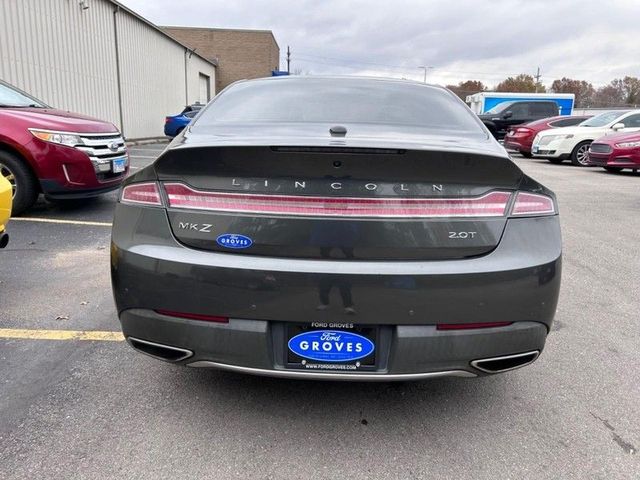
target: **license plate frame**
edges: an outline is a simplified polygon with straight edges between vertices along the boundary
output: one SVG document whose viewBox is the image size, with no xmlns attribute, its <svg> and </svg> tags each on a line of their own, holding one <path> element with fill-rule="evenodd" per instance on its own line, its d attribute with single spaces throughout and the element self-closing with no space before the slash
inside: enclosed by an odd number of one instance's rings
<svg viewBox="0 0 640 480">
<path fill-rule="evenodd" d="M 338 373 L 347 373 L 357 371 L 376 371 L 379 367 L 380 355 L 379 351 L 380 339 L 380 328 L 376 325 L 352 325 L 352 328 L 346 328 L 338 323 L 328 323 L 320 325 L 298 323 L 286 324 L 284 340 L 284 364 L 286 368 L 313 371 L 327 370 Z M 298 334 L 313 331 L 324 331 L 341 332 L 363 336 L 373 343 L 375 349 L 364 358 L 345 361 L 327 361 L 305 358 L 298 355 L 289 349 L 289 341 Z"/>
<path fill-rule="evenodd" d="M 122 157 L 118 158 L 112 159 L 111 164 L 111 169 L 113 173 L 121 173 L 125 171 L 126 171 L 127 161 L 126 157 Z"/>
</svg>

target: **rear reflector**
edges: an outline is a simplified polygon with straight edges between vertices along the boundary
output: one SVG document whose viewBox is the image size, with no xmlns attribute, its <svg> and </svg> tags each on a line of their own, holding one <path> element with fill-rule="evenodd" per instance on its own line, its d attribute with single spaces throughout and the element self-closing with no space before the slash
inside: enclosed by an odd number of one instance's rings
<svg viewBox="0 0 640 480">
<path fill-rule="evenodd" d="M 149 182 L 147 183 L 141 183 L 128 185 L 123 188 L 121 198 L 121 202 L 124 203 L 141 204 L 148 205 L 162 206 L 162 202 L 158 188 L 155 182 Z"/>
<path fill-rule="evenodd" d="M 228 317 L 209 315 L 193 313 L 178 312 L 174 311 L 158 309 L 154 312 L 164 315 L 181 318 L 195 320 L 212 322 L 221 323 L 228 323 L 229 319 Z"/>
<path fill-rule="evenodd" d="M 485 328 L 500 327 L 507 326 L 512 324 L 512 322 L 486 322 L 484 323 L 477 323 L 455 324 L 437 324 L 436 326 L 437 330 L 455 330 L 478 329 Z"/>
<path fill-rule="evenodd" d="M 511 194 L 507 192 L 497 191 L 473 198 L 428 198 L 423 199 L 387 198 L 321 197 L 253 194 L 200 191 L 178 183 L 166 183 L 165 187 L 170 207 L 240 213 L 305 216 L 348 217 L 393 217 L 416 218 L 439 217 L 489 217 L 504 216 Z"/>
<path fill-rule="evenodd" d="M 512 211 L 512 215 L 544 215 L 555 214 L 555 209 L 553 201 L 551 198 L 544 195 L 522 192 L 518 192 L 516 198 Z"/>
</svg>

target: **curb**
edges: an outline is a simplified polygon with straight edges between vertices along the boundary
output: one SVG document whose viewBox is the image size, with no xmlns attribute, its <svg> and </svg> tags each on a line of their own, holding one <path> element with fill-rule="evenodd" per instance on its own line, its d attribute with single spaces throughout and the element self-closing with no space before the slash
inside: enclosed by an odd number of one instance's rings
<svg viewBox="0 0 640 480">
<path fill-rule="evenodd" d="M 126 144 L 129 148 L 131 146 L 142 145 L 154 144 L 161 143 L 167 143 L 170 141 L 165 137 L 153 137 L 155 138 L 151 138 L 136 140 L 128 140 L 127 139 Z"/>
</svg>

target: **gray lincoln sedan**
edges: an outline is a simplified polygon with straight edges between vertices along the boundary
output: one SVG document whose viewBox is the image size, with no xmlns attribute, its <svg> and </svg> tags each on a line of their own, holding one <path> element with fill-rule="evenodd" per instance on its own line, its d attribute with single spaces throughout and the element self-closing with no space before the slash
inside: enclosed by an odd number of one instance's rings
<svg viewBox="0 0 640 480">
<path fill-rule="evenodd" d="M 112 283 L 122 330 L 132 348 L 159 359 L 192 367 L 210 367 L 253 374 L 306 379 L 359 380 L 411 380 L 446 376 L 473 377 L 508 371 L 534 362 L 542 350 L 556 310 L 561 274 L 561 236 L 555 194 L 522 172 L 471 111 L 455 95 L 443 88 L 401 80 L 312 76 L 250 80 L 232 84 L 204 108 L 153 164 L 129 177 L 121 191 L 112 231 Z"/>
</svg>

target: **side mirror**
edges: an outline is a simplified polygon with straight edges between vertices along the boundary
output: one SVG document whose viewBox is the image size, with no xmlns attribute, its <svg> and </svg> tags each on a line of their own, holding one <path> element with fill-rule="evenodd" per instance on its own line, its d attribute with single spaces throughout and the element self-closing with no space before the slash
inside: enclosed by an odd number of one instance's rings
<svg viewBox="0 0 640 480">
<path fill-rule="evenodd" d="M 621 122 L 614 124 L 611 128 L 615 131 L 617 131 L 625 128 L 625 124 Z"/>
<path fill-rule="evenodd" d="M 511 111 L 506 111 L 502 116 L 503 119 L 507 119 L 512 117 L 513 116 L 513 112 Z"/>
</svg>

